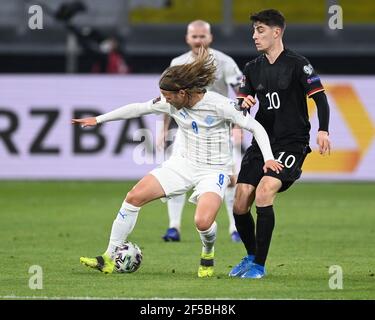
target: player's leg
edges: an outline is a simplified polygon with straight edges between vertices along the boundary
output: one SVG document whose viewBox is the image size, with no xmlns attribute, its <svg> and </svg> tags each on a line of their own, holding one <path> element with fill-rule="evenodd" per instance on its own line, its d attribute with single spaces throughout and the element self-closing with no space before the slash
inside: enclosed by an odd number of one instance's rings
<svg viewBox="0 0 375 320">
<path fill-rule="evenodd" d="M 113 222 L 108 247 L 104 254 L 95 258 L 80 257 L 80 263 L 99 270 L 105 273 L 113 273 L 114 265 L 113 259 L 117 248 L 121 246 L 133 229 L 136 223 L 140 207 L 153 200 L 165 196 L 165 192 L 157 178 L 150 174 L 139 181 L 126 196 L 118 213 L 116 218 Z"/>
<path fill-rule="evenodd" d="M 169 227 L 166 232 L 161 238 L 165 241 L 180 241 L 180 236 L 181 232 L 180 230 L 183 211 L 184 206 L 186 199 L 186 194 L 182 194 L 177 196 L 173 197 L 167 201 L 167 205 L 169 221 Z M 172 145 L 167 148 L 171 151 L 171 156 L 175 156 L 178 155 L 179 150 L 181 143 L 181 131 L 177 129 L 174 141 Z M 173 119 L 171 123 L 175 121 Z"/>
<path fill-rule="evenodd" d="M 141 206 L 155 199 L 178 195 L 184 193 L 191 188 L 192 183 L 189 177 L 191 173 L 182 159 L 172 158 L 162 164 L 162 166 L 151 171 L 149 175 L 140 180 L 127 195 L 113 224 L 108 248 L 105 254 L 96 258 L 81 258 L 81 263 L 100 270 L 106 273 L 111 273 L 114 265 L 113 260 L 116 250 L 126 239 L 133 229 Z M 182 166 L 184 170 L 178 169 Z"/>
<path fill-rule="evenodd" d="M 256 252 L 253 264 L 249 270 L 241 276 L 244 278 L 262 278 L 265 274 L 265 263 L 270 245 L 275 222 L 275 218 L 273 208 L 273 203 L 277 193 L 281 189 L 282 183 L 279 179 L 268 176 L 264 176 L 257 187 L 255 200 L 256 204 L 257 219 L 256 226 Z"/>
<path fill-rule="evenodd" d="M 209 170 L 203 170 L 195 173 L 194 181 L 196 182 L 195 190 L 189 200 L 197 204 L 195 215 L 195 223 L 202 242 L 201 262 L 198 271 L 198 277 L 209 277 L 213 275 L 214 269 L 214 244 L 216 239 L 217 225 L 215 221 L 218 212 L 222 203 L 227 185 L 229 184 L 229 175 L 225 172 L 220 172 Z"/>
<path fill-rule="evenodd" d="M 255 257 L 256 250 L 255 227 L 255 222 L 251 212 L 251 207 L 255 198 L 255 187 L 259 182 L 263 175 L 263 159 L 261 154 L 257 155 L 247 150 L 242 162 L 237 182 L 233 213 L 236 226 L 246 250 L 246 256 L 236 265 L 232 269 L 228 275 L 238 277 L 248 271 Z"/>
<path fill-rule="evenodd" d="M 229 235 L 230 235 L 233 242 L 240 242 L 241 240 L 236 228 L 234 219 L 233 214 L 233 209 L 235 190 L 236 183 L 237 177 L 236 175 L 232 175 L 231 177 L 230 175 L 230 182 L 225 192 L 225 194 L 224 199 L 228 216 L 229 222 Z"/>
<path fill-rule="evenodd" d="M 228 275 L 238 277 L 245 273 L 250 267 L 255 257 L 256 250 L 255 229 L 255 223 L 252 215 L 249 209 L 254 201 L 255 195 L 255 187 L 249 184 L 239 183 L 236 187 L 236 191 L 233 212 L 234 219 L 236 223 L 237 230 L 239 233 L 246 250 L 246 256 L 236 265 L 232 269 Z"/>
<path fill-rule="evenodd" d="M 216 216 L 222 202 L 222 198 L 216 193 L 212 192 L 207 192 L 202 194 L 199 198 L 195 214 L 195 224 L 201 240 L 203 245 L 202 249 L 200 265 L 198 271 L 198 277 L 209 277 L 213 275 L 214 269 L 214 246 L 216 238 L 217 229 L 217 225 L 215 221 Z"/>
<path fill-rule="evenodd" d="M 186 194 L 182 194 L 172 198 L 167 201 L 168 214 L 169 220 L 169 227 L 165 234 L 162 238 L 166 241 L 180 241 L 180 229 L 182 217 L 183 210 L 186 199 Z"/>
<path fill-rule="evenodd" d="M 256 256 L 250 270 L 241 276 L 247 278 L 262 278 L 265 274 L 265 268 L 264 268 L 270 245 L 275 221 L 273 203 L 277 193 L 287 190 L 301 175 L 302 171 L 301 169 L 306 156 L 311 150 L 308 145 L 300 147 L 300 152 L 292 152 L 285 150 L 280 150 L 275 154 L 275 158 L 283 164 L 284 168 L 279 174 L 272 171 L 268 171 L 261 180 L 257 187 L 256 192 L 257 221 L 256 228 L 256 244 L 257 248 L 256 252 Z"/>
</svg>

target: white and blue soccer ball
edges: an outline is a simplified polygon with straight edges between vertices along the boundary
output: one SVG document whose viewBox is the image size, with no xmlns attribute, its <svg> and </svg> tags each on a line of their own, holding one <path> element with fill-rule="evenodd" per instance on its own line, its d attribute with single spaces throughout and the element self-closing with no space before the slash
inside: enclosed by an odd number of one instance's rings
<svg viewBox="0 0 375 320">
<path fill-rule="evenodd" d="M 115 255 L 115 270 L 120 273 L 130 273 L 134 272 L 139 269 L 143 257 L 141 249 L 135 244 L 127 240 L 123 245 L 118 248 Z"/>
</svg>

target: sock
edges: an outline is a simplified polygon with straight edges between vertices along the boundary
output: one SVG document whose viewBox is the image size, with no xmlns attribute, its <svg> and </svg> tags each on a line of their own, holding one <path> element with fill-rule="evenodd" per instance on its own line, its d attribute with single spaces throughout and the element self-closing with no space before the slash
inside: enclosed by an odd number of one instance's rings
<svg viewBox="0 0 375 320">
<path fill-rule="evenodd" d="M 255 223 L 251 213 L 250 210 L 248 213 L 241 215 L 237 214 L 233 211 L 233 215 L 236 225 L 238 233 L 239 232 L 241 239 L 245 246 L 248 255 L 255 255 L 256 251 L 255 227 Z"/>
<path fill-rule="evenodd" d="M 186 198 L 186 194 L 182 194 L 172 198 L 167 201 L 168 210 L 169 222 L 169 228 L 175 228 L 178 230 L 180 230 L 181 221 L 183 209 L 185 202 Z"/>
<path fill-rule="evenodd" d="M 140 207 L 136 207 L 128 203 L 124 200 L 116 218 L 113 223 L 108 247 L 106 253 L 113 259 L 114 255 L 116 251 L 117 247 L 121 246 L 128 236 L 132 231 L 136 223 L 138 214 Z"/>
<path fill-rule="evenodd" d="M 264 266 L 267 256 L 271 241 L 273 231 L 275 223 L 275 218 L 273 209 L 272 205 L 265 207 L 257 207 L 257 213 L 256 236 L 256 247 L 257 249 L 255 258 L 254 263 Z"/>
<path fill-rule="evenodd" d="M 228 187 L 226 190 L 224 199 L 225 201 L 227 212 L 229 220 L 229 234 L 231 234 L 235 231 L 237 231 L 233 215 L 233 207 L 234 201 L 235 187 Z"/>
<path fill-rule="evenodd" d="M 217 228 L 217 224 L 215 220 L 214 222 L 209 229 L 203 231 L 197 230 L 198 231 L 203 245 L 202 252 L 203 253 L 208 254 L 212 252 L 214 248 L 214 244 L 216 239 Z"/>
</svg>

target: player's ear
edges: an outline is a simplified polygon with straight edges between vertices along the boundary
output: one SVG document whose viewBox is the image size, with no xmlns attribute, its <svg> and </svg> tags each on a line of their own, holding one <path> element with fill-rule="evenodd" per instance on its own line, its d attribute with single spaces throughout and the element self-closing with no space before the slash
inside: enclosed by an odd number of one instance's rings
<svg viewBox="0 0 375 320">
<path fill-rule="evenodd" d="M 179 95 L 184 96 L 186 95 L 186 90 L 180 89 L 178 92 Z"/>
<path fill-rule="evenodd" d="M 274 37 L 275 38 L 280 37 L 280 36 L 282 32 L 281 28 L 279 27 L 274 27 L 274 33 L 273 31 Z"/>
</svg>

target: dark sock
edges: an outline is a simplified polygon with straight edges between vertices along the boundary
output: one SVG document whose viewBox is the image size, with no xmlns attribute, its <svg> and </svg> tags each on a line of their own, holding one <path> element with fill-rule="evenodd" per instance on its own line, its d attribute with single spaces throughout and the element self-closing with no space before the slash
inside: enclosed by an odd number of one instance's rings
<svg viewBox="0 0 375 320">
<path fill-rule="evenodd" d="M 256 236 L 256 247 L 257 249 L 255 258 L 254 263 L 264 266 L 267 256 L 271 241 L 273 231 L 275 223 L 275 218 L 273 209 L 273 205 L 265 207 L 256 207 L 257 211 Z"/>
<path fill-rule="evenodd" d="M 238 232 L 239 232 L 241 239 L 244 244 L 247 251 L 248 255 L 255 255 L 256 250 L 255 231 L 255 225 L 254 220 L 250 212 L 250 210 L 248 213 L 240 215 L 233 212 L 236 227 Z"/>
</svg>

